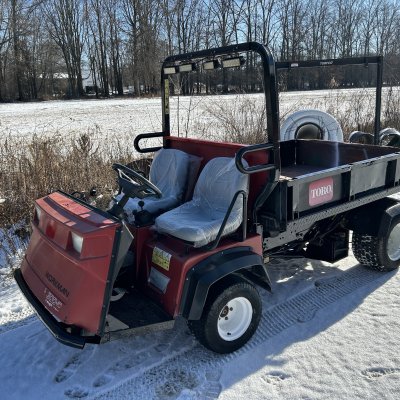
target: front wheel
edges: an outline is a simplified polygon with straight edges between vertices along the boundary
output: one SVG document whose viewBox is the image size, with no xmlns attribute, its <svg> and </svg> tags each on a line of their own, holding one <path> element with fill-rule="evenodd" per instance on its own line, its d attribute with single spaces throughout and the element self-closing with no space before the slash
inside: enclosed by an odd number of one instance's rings
<svg viewBox="0 0 400 400">
<path fill-rule="evenodd" d="M 354 255 L 357 260 L 358 261 L 369 268 L 381 271 L 390 271 L 396 269 L 400 266 L 400 215 L 393 219 L 387 235 L 379 237 L 353 232 L 352 246 Z"/>
<path fill-rule="evenodd" d="M 207 348 L 218 353 L 230 353 L 240 348 L 252 337 L 258 326 L 261 316 L 262 307 L 260 297 L 255 287 L 247 282 L 242 280 L 228 283 L 211 295 L 207 302 L 200 320 L 195 320 L 189 321 L 189 327 L 198 340 L 202 344 Z"/>
</svg>

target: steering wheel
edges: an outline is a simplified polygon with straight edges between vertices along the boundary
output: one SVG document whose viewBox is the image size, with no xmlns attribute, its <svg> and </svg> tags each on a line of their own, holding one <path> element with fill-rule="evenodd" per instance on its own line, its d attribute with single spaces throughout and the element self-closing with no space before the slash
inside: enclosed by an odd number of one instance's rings
<svg viewBox="0 0 400 400">
<path fill-rule="evenodd" d="M 115 163 L 111 166 L 118 173 L 118 182 L 120 186 L 123 190 L 124 194 L 132 198 L 138 198 L 143 199 L 150 196 L 162 197 L 162 193 L 158 187 L 153 184 L 141 174 L 123 165 Z"/>
</svg>

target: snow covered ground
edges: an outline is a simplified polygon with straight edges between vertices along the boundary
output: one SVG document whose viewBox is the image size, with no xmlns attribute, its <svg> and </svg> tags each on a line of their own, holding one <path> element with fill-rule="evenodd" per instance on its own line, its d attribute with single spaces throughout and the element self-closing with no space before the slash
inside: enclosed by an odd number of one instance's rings
<svg viewBox="0 0 400 400">
<path fill-rule="evenodd" d="M 116 134 L 122 132 L 142 133 L 159 129 L 161 123 L 161 109 L 160 98 L 135 100 L 131 99 L 121 99 L 101 100 L 36 102 L 21 104 L 16 103 L 4 104 L 0 105 L 0 130 L 3 137 L 8 133 L 14 135 L 52 134 L 59 133 L 64 135 L 77 132 L 82 133 L 99 129 L 105 134 Z M 153 127 L 152 122 L 157 122 L 158 115 L 160 123 Z"/>
<path fill-rule="evenodd" d="M 38 102 L 20 104 L 16 103 L 0 105 L 0 141 L 10 136 L 15 137 L 38 135 L 64 135 L 90 133 L 116 140 L 126 140 L 132 142 L 137 134 L 162 130 L 161 98 L 143 99 L 122 99 Z M 244 96 L 232 95 L 189 97 L 172 97 L 170 102 L 171 112 L 171 130 L 184 136 L 188 132 L 196 135 L 219 134 L 227 130 L 216 117 L 218 110 L 240 109 L 243 99 L 249 99 L 261 107 L 264 101 L 262 93 Z M 345 90 L 328 90 L 282 93 L 280 99 L 280 113 L 282 120 L 289 114 L 300 109 L 314 108 L 332 113 L 335 118 L 349 122 L 352 118 L 362 122 L 374 113 L 374 91 L 370 89 L 347 89 Z M 385 99 L 386 88 L 382 99 Z M 348 112 L 349 108 L 353 115 Z"/>
<path fill-rule="evenodd" d="M 88 345 L 82 352 L 59 344 L 36 318 L 4 268 L 0 270 L 0 399 L 103 399 L 160 399 L 164 400 L 215 399 L 393 399 L 400 399 L 400 353 L 398 341 L 400 334 L 400 275 L 397 271 L 385 274 L 367 270 L 350 257 L 333 265 L 317 261 L 299 260 L 276 262 L 269 267 L 273 285 L 273 293 L 261 292 L 263 303 L 263 317 L 257 332 L 250 342 L 238 352 L 226 356 L 216 355 L 202 348 L 190 335 L 184 321 L 178 320 L 173 330 L 113 342 L 99 346 Z M 120 100 L 9 104 L 0 106 L 0 139 L 8 134 L 19 135 L 69 133 L 96 130 L 109 135 L 126 135 L 132 139 L 134 134 L 161 129 L 160 99 Z M 326 92 L 304 92 L 303 97 L 312 107 L 318 100 L 324 110 Z M 285 94 L 290 108 L 299 102 L 299 95 Z M 181 106 L 193 111 L 192 105 L 181 99 Z M 232 101 L 233 96 L 224 96 L 226 102 Z M 349 94 L 349 101 L 355 97 Z"/>
<path fill-rule="evenodd" d="M 98 346 L 89 345 L 82 351 L 69 348 L 59 344 L 30 312 L 11 280 L 2 286 L 0 297 L 0 366 L 0 383 L 2 399 L 154 399 L 342 399 L 400 399 L 400 357 L 398 339 L 400 332 L 400 274 L 393 272 L 384 274 L 365 269 L 350 257 L 334 265 L 313 261 L 293 261 L 271 265 L 270 270 L 274 285 L 272 294 L 262 292 L 264 312 L 260 327 L 250 342 L 238 352 L 226 356 L 216 355 L 202 348 L 190 335 L 184 321 L 179 320 L 173 330 L 118 341 Z"/>
</svg>

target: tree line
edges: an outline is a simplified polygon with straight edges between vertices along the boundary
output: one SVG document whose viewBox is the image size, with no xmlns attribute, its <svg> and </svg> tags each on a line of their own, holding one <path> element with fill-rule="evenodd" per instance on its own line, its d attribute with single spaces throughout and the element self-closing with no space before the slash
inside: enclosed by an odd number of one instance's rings
<svg viewBox="0 0 400 400">
<path fill-rule="evenodd" d="M 400 53 L 400 0 L 137 0 L 0 0 L 0 101 L 31 100 L 60 96 L 74 98 L 86 96 L 85 83 L 90 79 L 96 94 L 102 96 L 123 95 L 127 88 L 135 95 L 158 92 L 160 63 L 166 55 L 249 41 L 257 41 L 267 44 L 277 60 L 294 60 L 383 54 L 392 67 L 387 74 L 396 75 Z"/>
</svg>

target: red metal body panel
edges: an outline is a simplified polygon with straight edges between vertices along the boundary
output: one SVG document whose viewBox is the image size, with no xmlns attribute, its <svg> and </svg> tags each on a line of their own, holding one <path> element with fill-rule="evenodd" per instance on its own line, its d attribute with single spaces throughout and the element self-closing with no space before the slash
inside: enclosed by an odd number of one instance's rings
<svg viewBox="0 0 400 400">
<path fill-rule="evenodd" d="M 142 268 L 141 266 L 142 262 L 142 258 L 144 258 L 143 254 L 146 248 L 146 244 L 154 237 L 155 231 L 149 226 L 145 227 L 141 227 L 137 228 L 131 225 L 131 230 L 134 235 L 134 239 L 132 244 L 132 248 L 135 255 L 136 267 L 136 271 L 135 275 L 136 281 L 140 281 L 140 271 Z"/>
<path fill-rule="evenodd" d="M 207 251 L 191 248 L 181 240 L 164 236 L 152 240 L 152 230 L 148 228 L 140 228 L 136 230 L 135 244 L 134 242 L 137 263 L 136 272 L 137 286 L 144 288 L 145 292 L 163 307 L 166 312 L 175 317 L 177 316 L 185 279 L 188 272 L 192 267 L 209 256 L 226 249 L 241 246 L 250 246 L 255 253 L 262 255 L 262 238 L 258 235 L 250 235 L 243 243 L 228 238 L 222 239 L 220 245 L 215 250 Z M 214 142 L 202 140 L 171 137 L 166 137 L 165 142 L 166 147 L 178 149 L 202 158 L 201 168 L 211 159 L 217 157 L 234 157 L 238 150 L 246 146 L 239 144 Z M 251 209 L 253 202 L 264 186 L 269 173 L 258 173 L 250 176 L 249 210 Z M 165 294 L 149 282 L 149 276 L 152 267 L 168 278 L 169 282 Z M 168 271 L 152 261 L 153 251 L 155 247 L 171 255 Z M 247 154 L 246 159 L 250 166 L 268 163 L 268 152 L 261 151 Z"/>
<path fill-rule="evenodd" d="M 220 245 L 217 249 L 210 251 L 202 251 L 193 248 L 187 251 L 187 246 L 181 241 L 177 239 L 163 237 L 163 241 L 154 241 L 147 244 L 145 254 L 140 270 L 140 278 L 141 284 L 146 285 L 152 267 L 170 279 L 165 293 L 163 293 L 157 288 L 149 284 L 146 293 L 161 305 L 168 314 L 177 317 L 185 279 L 188 272 L 192 267 L 201 261 L 218 252 L 231 248 L 241 246 L 248 246 L 256 253 L 262 255 L 262 239 L 260 235 L 250 235 L 245 241 L 241 242 L 228 239 L 222 239 Z M 160 249 L 171 255 L 168 271 L 152 261 L 153 251 L 156 246 Z"/>
<path fill-rule="evenodd" d="M 100 323 L 111 262 L 116 231 L 122 224 L 60 192 L 56 192 L 36 201 L 40 211 L 40 219 L 36 214 L 31 241 L 21 268 L 24 279 L 35 296 L 56 319 L 69 325 L 80 327 L 88 332 L 100 335 Z M 163 309 L 173 317 L 177 316 L 185 279 L 188 272 L 193 266 L 211 255 L 226 249 L 239 246 L 250 246 L 255 253 L 262 255 L 262 241 L 259 235 L 251 235 L 243 243 L 227 238 L 223 239 L 216 250 L 206 251 L 190 248 L 180 240 L 163 236 L 158 237 L 152 227 L 135 227 L 133 224 L 130 228 L 134 236 L 131 248 L 135 255 L 136 270 L 131 273 L 136 288 L 143 291 L 161 305 Z M 202 167 L 212 158 L 223 156 L 233 157 L 242 145 L 169 137 L 166 141 L 168 146 L 183 150 L 190 154 L 202 157 Z M 249 204 L 255 199 L 267 179 L 267 173 L 259 173 L 251 176 Z M 149 281 L 151 267 L 170 279 L 164 293 Z M 170 258 L 167 270 L 152 260 L 154 247 L 164 250 Z M 268 152 L 256 152 L 248 154 L 249 166 L 268 163 Z M 80 253 L 73 249 L 72 232 L 83 238 L 83 245 Z"/>
<path fill-rule="evenodd" d="M 115 233 L 120 224 L 97 213 L 93 210 L 60 193 L 56 192 L 36 201 L 41 210 L 40 218 L 35 218 L 31 240 L 21 268 L 23 276 L 33 293 L 41 302 L 57 319 L 67 324 L 76 325 L 94 334 L 98 331 L 104 296 L 105 288 L 112 256 Z M 71 231 L 83 238 L 82 250 L 80 254 L 73 249 Z"/>
</svg>

